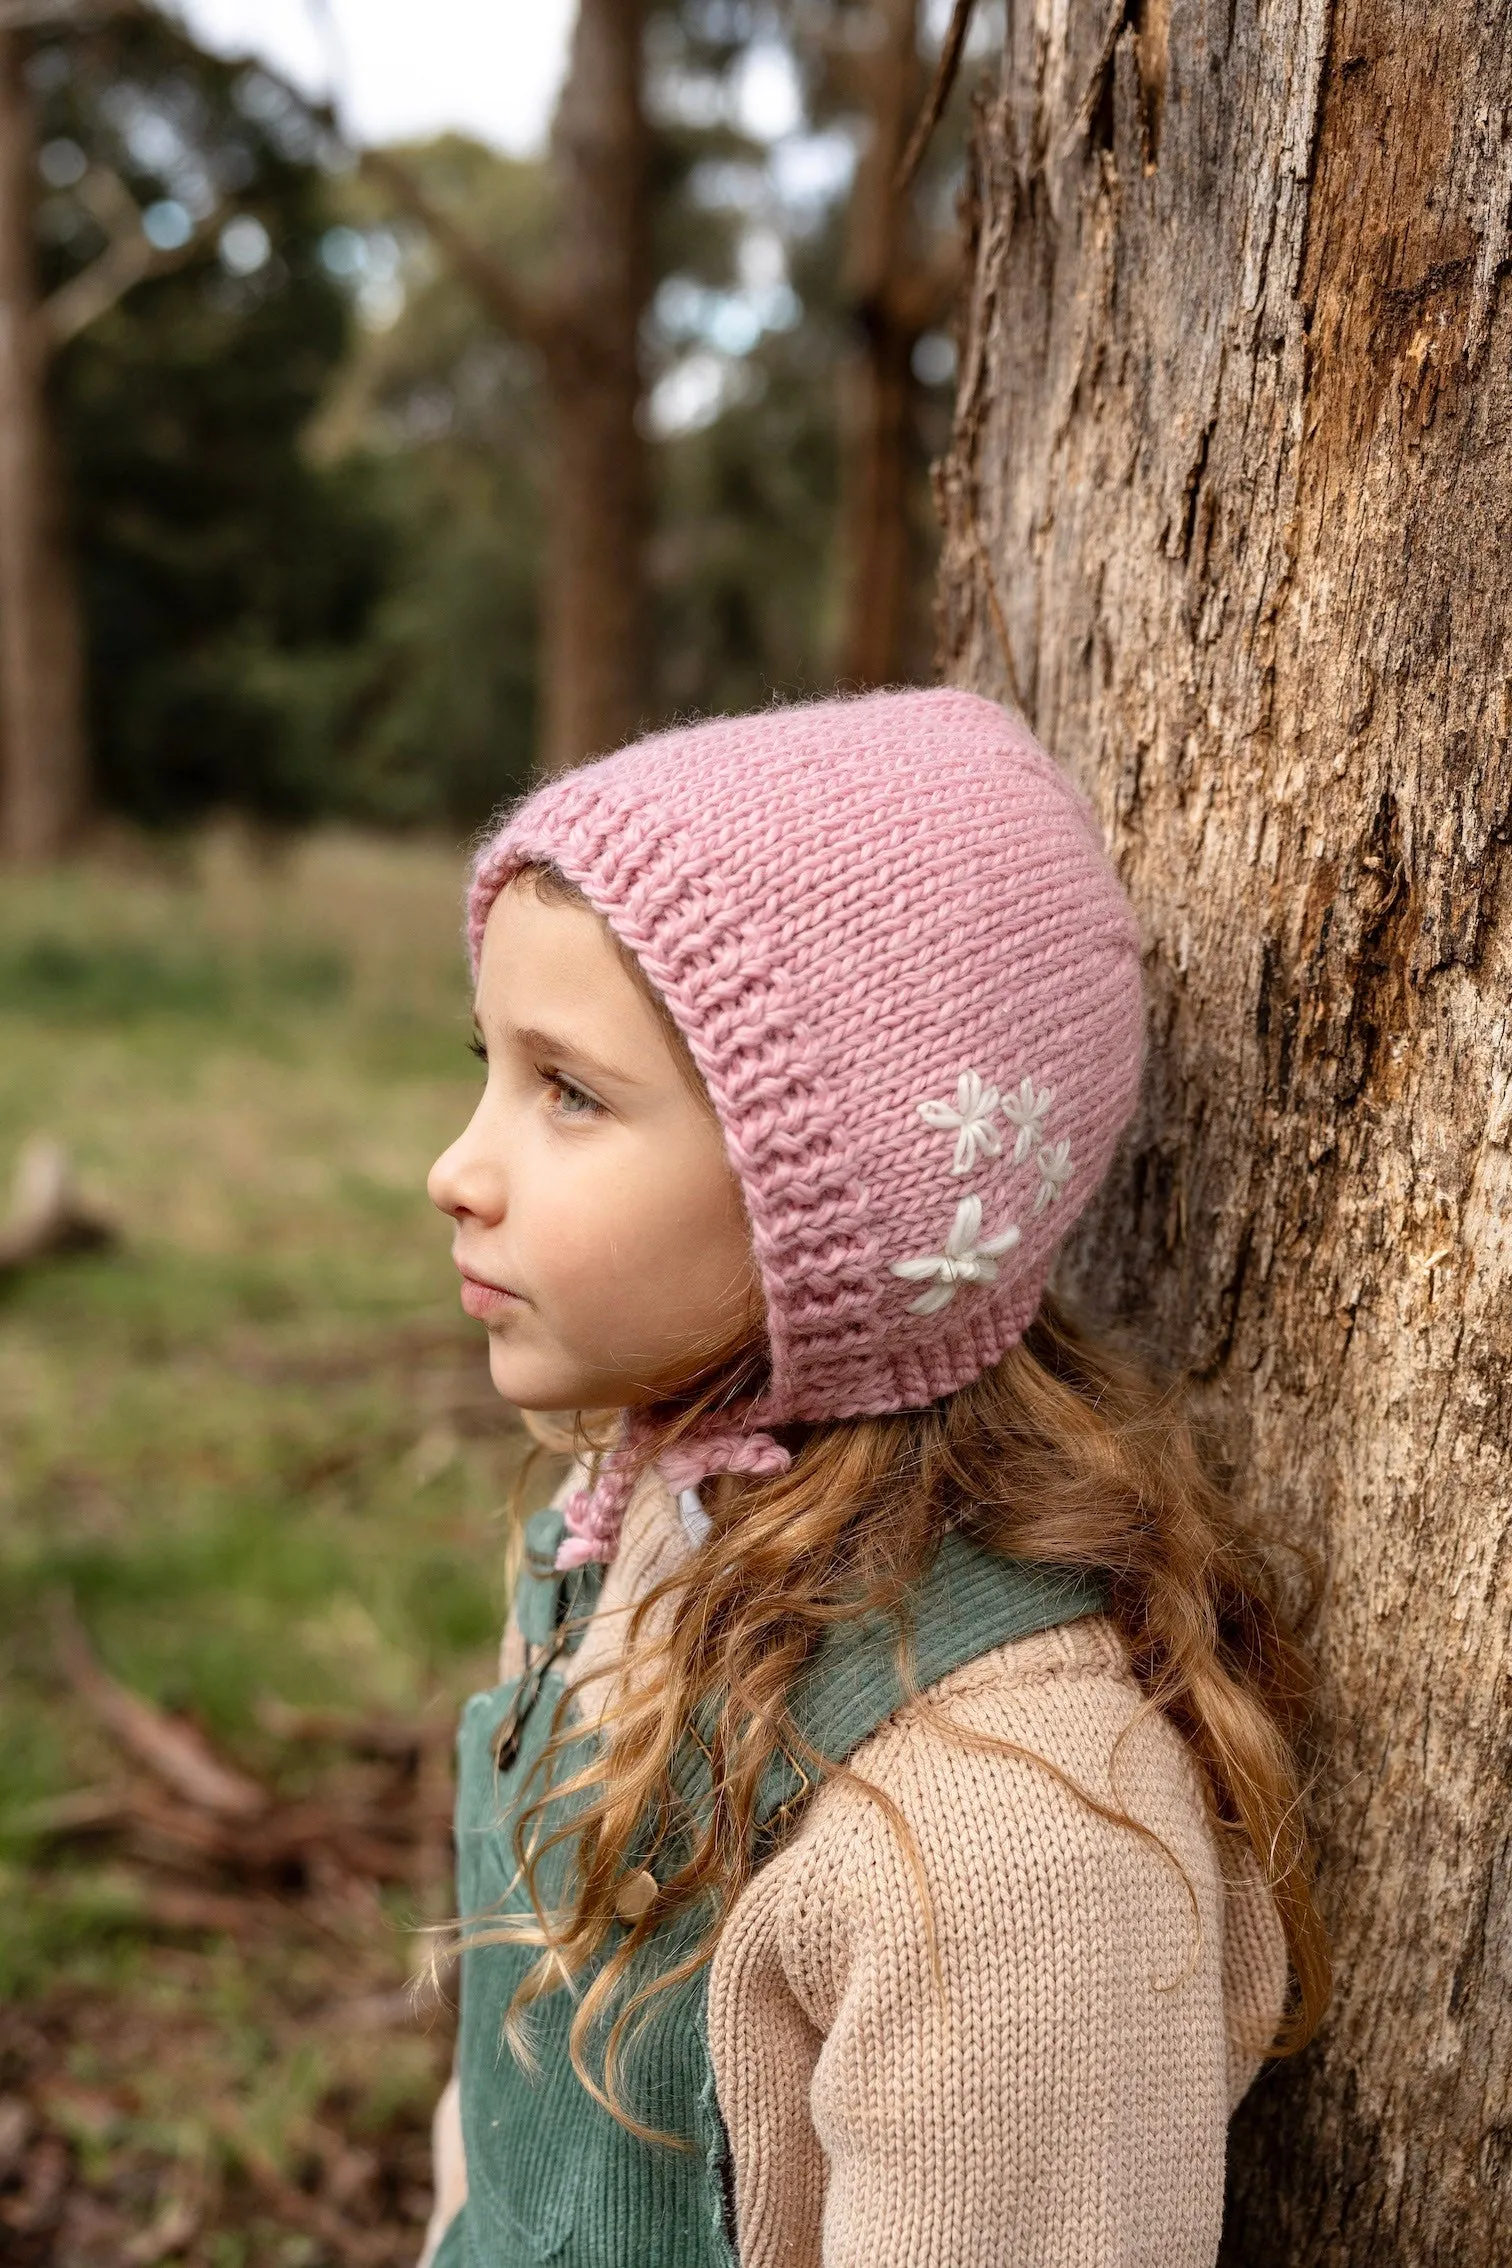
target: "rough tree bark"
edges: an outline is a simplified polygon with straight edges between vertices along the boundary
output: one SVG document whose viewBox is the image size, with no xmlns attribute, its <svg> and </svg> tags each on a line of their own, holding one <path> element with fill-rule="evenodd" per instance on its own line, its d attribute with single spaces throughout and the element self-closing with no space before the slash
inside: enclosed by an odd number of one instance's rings
<svg viewBox="0 0 1512 2268">
<path fill-rule="evenodd" d="M 20 36 L 0 25 L 0 853 L 17 864 L 45 862 L 67 847 L 82 815 L 86 788 L 81 639 L 46 392 L 49 341 L 38 307 L 31 238 L 36 156 Z"/>
<path fill-rule="evenodd" d="M 1489 2268 L 1512 2257 L 1512 1846 L 1508 1833 L 1509 1454 L 1512 1450 L 1512 685 L 1507 598 L 1512 532 L 1512 234 L 1512 13 L 1445 0 L 1013 0 L 1002 86 L 978 114 L 958 428 L 939 482 L 947 529 L 940 630 L 950 678 L 1016 700 L 1090 791 L 1147 929 L 1151 1052 L 1142 1119 L 1068 1266 L 1072 1286 L 1189 1372 L 1231 1441 L 1244 1496 L 1269 1525 L 1322 1550 L 1328 1570 L 1314 1637 L 1324 1685 L 1317 1822 L 1338 1979 L 1334 2008 L 1315 2047 L 1262 2077 L 1235 2129 L 1228 2262 Z"/>
</svg>

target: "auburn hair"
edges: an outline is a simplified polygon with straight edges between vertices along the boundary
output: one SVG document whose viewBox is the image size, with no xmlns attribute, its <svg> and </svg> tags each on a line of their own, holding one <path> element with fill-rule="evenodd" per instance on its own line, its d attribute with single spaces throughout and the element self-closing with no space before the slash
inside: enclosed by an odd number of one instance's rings
<svg viewBox="0 0 1512 2268">
<path fill-rule="evenodd" d="M 710 1531 L 685 1562 L 634 1603 L 604 1706 L 590 1763 L 557 1780 L 561 1756 L 582 1731 L 564 1691 L 515 1815 L 514 1856 L 531 1912 L 469 1916 L 452 1925 L 446 1953 L 507 1941 L 540 1947 L 505 2016 L 506 2035 L 522 2063 L 534 2063 L 524 2019 L 533 2001 L 570 1984 L 577 2002 L 568 2042 L 578 2079 L 625 2127 L 649 2140 L 676 2141 L 638 2122 L 615 2085 L 629 2027 L 710 1959 L 723 1919 L 755 1870 L 758 1791 L 773 1755 L 786 1755 L 809 1790 L 830 1777 L 848 1778 L 888 1815 L 903 1842 L 930 1923 L 922 1864 L 909 1825 L 884 1791 L 806 1743 L 786 1702 L 829 1628 L 880 1609 L 908 1624 L 908 1599 L 950 1525 L 992 1553 L 1100 1573 L 1143 1702 L 1119 1740 L 1156 1709 L 1168 1716 L 1195 1760 L 1209 1824 L 1220 1847 L 1251 1853 L 1276 1902 L 1292 1975 L 1286 2021 L 1269 2055 L 1294 2053 L 1314 2034 L 1330 1995 L 1330 1968 L 1303 1811 L 1309 1671 L 1282 1609 L 1274 1557 L 1239 1521 L 1200 1442 L 1181 1387 L 1086 1328 L 1049 1293 L 1022 1339 L 974 1381 L 925 1408 L 777 1430 L 792 1454 L 790 1469 L 771 1477 L 724 1474 L 703 1489 Z M 639 1455 L 645 1470 L 708 1412 L 749 1401 L 765 1379 L 764 1347 L 716 1348 L 682 1396 L 651 1411 Z M 1140 1820 L 1080 1787 L 1047 1760 L 933 1711 L 930 1724 L 966 1746 L 1028 1757 L 1115 1826 L 1160 1843 Z M 687 1820 L 672 1777 L 674 1760 L 693 1723 L 711 1725 L 708 1809 Z M 645 1977 L 646 1941 L 673 1915 L 703 1902 L 713 1916 L 683 1960 Z M 647 1821 L 661 1829 L 651 1857 L 658 1893 L 605 1959 L 626 1867 L 644 1865 Z M 546 1852 L 568 1839 L 575 1846 L 565 1909 L 544 1904 L 537 1873 Z M 590 1462 L 611 1442 L 610 1417 L 578 1418 L 570 1438 Z M 586 902 L 554 869 L 529 867 L 525 877 L 549 899 Z M 626 964 L 656 1006 L 700 1094 L 686 1044 L 631 956 Z M 589 2069 L 589 2041 L 603 2041 L 600 2071 Z M 912 1692 L 906 1644 L 900 1641 L 900 1676 Z"/>
</svg>

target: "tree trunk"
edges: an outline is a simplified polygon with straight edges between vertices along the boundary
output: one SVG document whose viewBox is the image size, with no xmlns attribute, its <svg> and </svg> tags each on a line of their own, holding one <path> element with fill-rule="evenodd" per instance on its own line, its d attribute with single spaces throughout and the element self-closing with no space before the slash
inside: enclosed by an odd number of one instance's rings
<svg viewBox="0 0 1512 2268">
<path fill-rule="evenodd" d="M 1335 2005 L 1314 2048 L 1262 2076 L 1234 2129 L 1229 2263 L 1488 2268 L 1512 2258 L 1512 1851 L 1508 1830 L 1509 1455 L 1512 1451 L 1512 680 L 1506 592 L 1512 547 L 1512 303 L 1512 14 L 1465 0 L 1128 0 L 1016 0 L 1001 91 L 979 113 L 956 437 L 939 482 L 947 524 L 940 635 L 949 677 L 1015 699 L 1088 789 L 1146 926 L 1151 1048 L 1142 1118 L 1068 1263 L 1067 1284 L 1188 1372 L 1230 1442 L 1243 1493 L 1264 1523 L 1322 1553 L 1320 1886 L 1338 1963 Z"/>
<path fill-rule="evenodd" d="M 85 781 L 81 641 L 46 396 L 47 345 L 38 312 L 31 239 L 35 154 L 30 107 L 18 36 L 0 27 L 0 786 L 0 851 L 15 863 L 45 862 L 66 848 L 82 815 Z"/>
<path fill-rule="evenodd" d="M 844 596 L 838 670 L 842 682 L 856 686 L 883 685 L 908 674 L 909 617 L 916 562 L 908 493 L 918 471 L 917 387 L 910 360 L 919 336 L 947 314 L 957 275 L 952 258 L 930 265 L 920 247 L 910 199 L 895 188 L 897 172 L 925 90 L 918 49 L 918 0 L 878 0 L 871 12 L 873 38 L 852 64 L 867 134 L 847 212 L 843 286 L 856 336 L 853 352 L 841 372 L 841 488 L 837 533 Z"/>
<path fill-rule="evenodd" d="M 553 130 L 551 159 L 558 201 L 559 279 L 545 345 L 552 441 L 543 653 L 543 767 L 553 772 L 629 739 L 643 721 L 645 690 L 644 556 L 648 529 L 647 449 L 637 421 L 640 398 L 639 327 L 649 286 L 648 141 L 641 86 L 645 0 L 580 0 L 568 72 Z"/>
</svg>

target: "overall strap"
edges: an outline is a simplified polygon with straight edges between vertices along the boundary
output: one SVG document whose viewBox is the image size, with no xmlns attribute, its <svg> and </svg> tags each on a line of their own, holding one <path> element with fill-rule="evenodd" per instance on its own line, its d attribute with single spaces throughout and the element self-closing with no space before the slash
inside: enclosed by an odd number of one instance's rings
<svg viewBox="0 0 1512 2268">
<path fill-rule="evenodd" d="M 920 1692 L 996 1646 L 1107 1609 L 1107 1587 L 1102 1578 L 1081 1570 L 1016 1559 L 987 1550 L 949 1529 L 919 1584 L 906 1596 L 914 1689 Z M 904 1625 L 897 1612 L 877 1610 L 857 1621 L 834 1626 L 820 1646 L 789 1706 L 801 1731 L 836 1761 L 851 1753 L 901 1705 L 907 1694 L 897 1656 Z"/>
<path fill-rule="evenodd" d="M 1017 1559 L 987 1550 L 949 1529 L 928 1569 L 907 1595 L 902 1611 L 880 1609 L 829 1630 L 788 1695 L 788 1710 L 800 1735 L 831 1764 L 844 1763 L 909 1697 L 998 1646 L 1106 1610 L 1109 1594 L 1104 1578 L 1092 1572 Z M 757 1801 L 756 1829 L 765 1853 L 792 1824 L 797 1810 L 817 1781 L 780 1750 L 766 1765 Z M 704 1714 L 701 1739 L 685 1740 L 671 1774 L 678 1793 L 695 1813 L 708 1801 L 710 1726 Z M 904 1636 L 911 1681 L 906 1680 L 898 1655 Z"/>
<path fill-rule="evenodd" d="M 515 1588 L 514 1618 L 525 1648 L 525 1667 L 491 1741 L 495 1771 L 507 1770 L 518 1756 L 526 1724 L 556 1663 L 580 1644 L 602 1583 L 603 1568 L 595 1562 L 561 1574 L 554 1567 L 555 1551 L 565 1529 L 565 1514 L 550 1506 L 532 1516 L 526 1525 L 524 1557 Z"/>
<path fill-rule="evenodd" d="M 596 1562 L 565 1574 L 555 1571 L 553 1558 L 566 1530 L 565 1512 L 551 1505 L 532 1514 L 525 1523 L 523 1560 L 515 1586 L 513 1605 L 516 1625 L 528 1649 L 550 1643 L 559 1626 L 568 1619 L 581 1625 L 591 1611 L 602 1583 L 605 1568 Z M 573 1650 L 583 1634 L 580 1627 L 569 1635 L 567 1646 Z"/>
<path fill-rule="evenodd" d="M 933 1561 L 905 1601 L 911 1691 L 920 1694 L 957 1669 L 1001 1645 L 1107 1610 L 1108 1592 L 1105 1579 L 1089 1571 L 1022 1560 L 989 1551 L 953 1529 L 945 1532 Z M 789 1698 L 789 1711 L 800 1733 L 831 1763 L 843 1763 L 906 1702 L 910 1692 L 899 1658 L 906 1623 L 897 1610 L 876 1610 L 856 1621 L 831 1628 Z M 759 1826 L 767 1831 L 811 1789 L 810 1780 L 780 1752 L 768 1763 L 758 1803 Z"/>
<path fill-rule="evenodd" d="M 1107 1610 L 1106 1580 L 1089 1571 L 1023 1560 L 989 1551 L 952 1528 L 944 1533 L 932 1563 L 905 1599 L 905 1613 L 880 1609 L 829 1630 L 788 1697 L 788 1709 L 800 1734 L 833 1765 L 846 1761 L 910 1697 L 898 1656 L 906 1621 L 913 1692 L 923 1692 L 956 1669 L 1005 1643 Z M 501 1733 L 516 1738 L 544 1674 L 558 1655 L 575 1649 L 602 1584 L 603 1568 L 594 1562 L 562 1575 L 551 1564 L 566 1523 L 562 1511 L 548 1507 L 527 1521 L 525 1558 L 516 1590 L 516 1621 L 534 1663 Z M 766 1766 L 757 1806 L 757 1832 L 767 1841 L 813 1788 L 813 1780 L 780 1752 Z M 671 1774 L 678 1791 L 695 1811 L 707 1800 L 709 1758 L 703 1741 L 685 1741 Z"/>
</svg>

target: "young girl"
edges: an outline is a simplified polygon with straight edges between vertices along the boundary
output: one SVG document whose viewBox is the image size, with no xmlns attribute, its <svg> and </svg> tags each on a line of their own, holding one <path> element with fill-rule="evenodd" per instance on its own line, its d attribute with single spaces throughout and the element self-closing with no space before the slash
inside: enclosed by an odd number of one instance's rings
<svg viewBox="0 0 1512 2268">
<path fill-rule="evenodd" d="M 430 1178 L 501 1395 L 527 1411 L 577 1411 L 583 1456 L 560 1503 L 531 1520 L 497 1687 L 468 1703 L 458 1743 L 461 2020 L 456 2073 L 438 2112 L 435 2268 L 752 2268 L 1210 2267 L 1219 2243 L 1227 2117 L 1263 2060 L 1308 2036 L 1328 1989 L 1290 1749 L 1301 1680 L 1173 1404 L 1082 1331 L 1045 1289 L 1056 1247 L 1097 1186 L 1136 1099 L 1141 1055 L 1139 939 L 1086 804 L 1021 726 L 978 697 L 939 689 L 796 707 L 661 734 L 546 786 L 516 810 L 477 858 L 469 905 L 483 1099 Z"/>
</svg>

